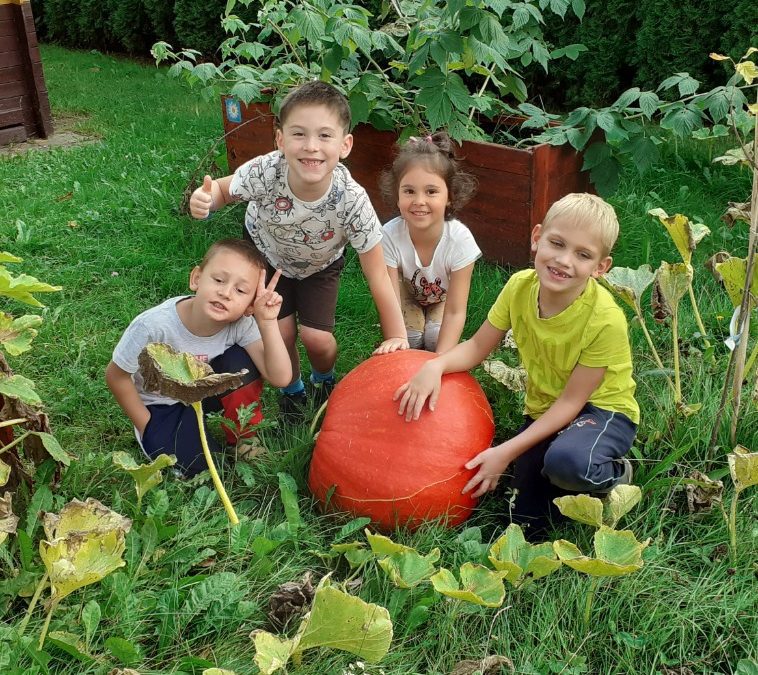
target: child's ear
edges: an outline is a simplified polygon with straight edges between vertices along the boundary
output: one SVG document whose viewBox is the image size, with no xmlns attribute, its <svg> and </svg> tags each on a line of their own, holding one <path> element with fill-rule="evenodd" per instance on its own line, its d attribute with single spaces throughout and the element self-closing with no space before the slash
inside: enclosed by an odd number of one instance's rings
<svg viewBox="0 0 758 675">
<path fill-rule="evenodd" d="M 197 291 L 199 285 L 199 281 L 201 273 L 201 267 L 197 266 L 193 268 L 190 274 L 189 283 L 189 288 L 193 291 Z"/>
<path fill-rule="evenodd" d="M 353 138 L 352 134 L 346 134 L 343 139 L 340 151 L 340 160 L 345 159 L 350 154 L 353 144 Z"/>
<path fill-rule="evenodd" d="M 603 275 L 609 271 L 612 265 L 612 257 L 608 256 L 601 260 L 592 276 L 596 278 Z"/>
<path fill-rule="evenodd" d="M 283 152 L 283 134 L 281 129 L 277 128 L 275 132 L 275 139 L 276 145 L 278 150 Z"/>
<path fill-rule="evenodd" d="M 541 232 L 542 224 L 536 224 L 533 229 L 531 235 L 531 248 L 532 252 L 536 251 L 537 247 L 537 243 L 541 237 L 542 231 Z"/>
</svg>

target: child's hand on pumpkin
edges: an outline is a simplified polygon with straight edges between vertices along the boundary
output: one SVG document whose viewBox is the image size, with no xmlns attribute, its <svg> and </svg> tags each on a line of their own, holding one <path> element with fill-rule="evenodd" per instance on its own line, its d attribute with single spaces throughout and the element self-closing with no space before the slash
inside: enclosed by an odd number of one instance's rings
<svg viewBox="0 0 758 675">
<path fill-rule="evenodd" d="M 429 411 L 434 411 L 440 393 L 442 373 L 432 360 L 423 365 L 414 377 L 396 390 L 393 396 L 393 400 L 400 400 L 398 415 L 405 415 L 406 421 L 417 420 L 428 398 Z"/>
<path fill-rule="evenodd" d="M 205 219 L 209 217 L 213 202 L 212 188 L 213 182 L 212 178 L 208 174 L 204 178 L 203 185 L 195 190 L 191 195 L 189 203 L 190 214 L 196 219 Z"/>
<path fill-rule="evenodd" d="M 385 340 L 373 351 L 372 355 L 385 354 L 401 350 L 409 349 L 409 344 L 406 338 L 396 337 L 392 337 Z"/>
<path fill-rule="evenodd" d="M 266 269 L 261 269 L 259 276 L 258 284 L 255 297 L 252 306 L 246 311 L 246 315 L 254 315 L 257 322 L 277 320 L 282 303 L 282 296 L 276 292 L 275 288 L 281 275 L 281 270 L 277 270 L 267 286 L 265 285 Z"/>
<path fill-rule="evenodd" d="M 478 468 L 477 472 L 463 488 L 462 495 L 474 489 L 472 497 L 477 498 L 497 487 L 499 480 L 510 462 L 505 447 L 501 446 L 491 447 L 481 452 L 471 460 L 465 464 L 465 468 L 470 470 Z"/>
</svg>

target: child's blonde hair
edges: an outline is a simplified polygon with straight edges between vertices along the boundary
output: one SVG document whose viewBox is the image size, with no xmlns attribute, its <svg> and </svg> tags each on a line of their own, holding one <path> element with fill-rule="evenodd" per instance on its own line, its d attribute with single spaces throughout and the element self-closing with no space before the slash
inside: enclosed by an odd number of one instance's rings
<svg viewBox="0 0 758 675">
<path fill-rule="evenodd" d="M 544 218 L 542 224 L 543 231 L 549 228 L 552 221 L 558 218 L 568 219 L 576 225 L 582 225 L 594 227 L 599 234 L 604 254 L 609 255 L 619 235 L 619 224 L 614 208 L 603 199 L 595 195 L 587 193 L 570 193 L 552 204 Z"/>
</svg>

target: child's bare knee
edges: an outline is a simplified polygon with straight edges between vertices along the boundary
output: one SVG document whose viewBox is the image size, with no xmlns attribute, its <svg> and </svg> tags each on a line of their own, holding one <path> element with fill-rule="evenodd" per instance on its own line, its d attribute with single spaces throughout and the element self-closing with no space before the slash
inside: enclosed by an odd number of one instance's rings
<svg viewBox="0 0 758 675">
<path fill-rule="evenodd" d="M 316 329 L 304 326 L 300 326 L 300 337 L 303 344 L 309 354 L 318 354 L 330 352 L 335 348 L 335 339 L 332 333 L 324 330 Z"/>
</svg>

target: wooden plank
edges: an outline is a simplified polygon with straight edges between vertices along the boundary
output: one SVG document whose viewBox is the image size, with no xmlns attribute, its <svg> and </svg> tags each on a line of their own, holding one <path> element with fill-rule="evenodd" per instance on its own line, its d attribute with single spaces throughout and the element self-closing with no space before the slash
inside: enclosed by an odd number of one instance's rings
<svg viewBox="0 0 758 675">
<path fill-rule="evenodd" d="M 0 52 L 13 51 L 18 51 L 18 38 L 16 33 L 9 35 L 4 35 L 0 36 Z"/>
<path fill-rule="evenodd" d="M 12 18 L 7 18 L 2 16 L 2 6 L 0 6 L 0 37 L 11 36 L 16 35 L 18 31 L 15 22 Z"/>
<path fill-rule="evenodd" d="M 9 51 L 7 52 L 0 52 L 0 71 L 3 69 L 21 65 L 21 56 L 18 51 Z"/>
<path fill-rule="evenodd" d="M 0 110 L 0 128 L 3 128 L 20 125 L 24 125 L 24 116 L 22 107 L 17 107 L 19 108 L 4 110 Z"/>
<path fill-rule="evenodd" d="M 26 85 L 23 81 L 7 82 L 0 81 L 0 99 L 9 98 L 15 96 L 22 96 L 28 92 Z"/>
<path fill-rule="evenodd" d="M 25 27 L 26 31 L 20 31 L 18 35 L 19 41 L 19 50 L 22 56 L 25 74 L 32 110 L 36 118 L 34 135 L 45 138 L 53 132 L 49 102 L 45 85 L 43 68 L 38 55 L 36 33 L 30 3 L 25 3 L 19 6 L 15 6 L 15 16 L 18 24 Z"/>
<path fill-rule="evenodd" d="M 28 137 L 27 133 L 23 125 L 21 126 L 12 127 L 5 129 L 0 129 L 0 145 L 4 145 L 12 143 L 17 143 L 25 141 Z"/>
</svg>

